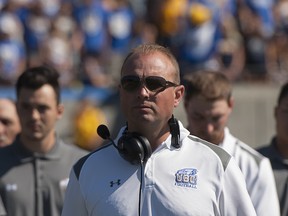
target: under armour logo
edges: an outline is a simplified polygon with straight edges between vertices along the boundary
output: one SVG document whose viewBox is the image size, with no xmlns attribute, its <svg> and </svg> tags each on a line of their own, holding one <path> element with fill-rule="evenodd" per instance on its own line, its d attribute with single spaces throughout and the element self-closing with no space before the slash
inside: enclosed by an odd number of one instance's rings
<svg viewBox="0 0 288 216">
<path fill-rule="evenodd" d="M 122 180 L 118 179 L 117 181 L 110 181 L 110 187 L 113 187 L 114 185 L 115 184 L 120 185 L 121 184 L 120 181 Z"/>
<path fill-rule="evenodd" d="M 8 191 L 17 191 L 18 187 L 18 185 L 16 184 L 8 184 L 5 186 L 7 192 Z"/>
</svg>

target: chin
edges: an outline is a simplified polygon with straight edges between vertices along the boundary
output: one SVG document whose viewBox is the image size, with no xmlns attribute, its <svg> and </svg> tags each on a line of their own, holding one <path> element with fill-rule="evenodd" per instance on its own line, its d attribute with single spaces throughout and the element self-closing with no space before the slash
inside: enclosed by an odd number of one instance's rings
<svg viewBox="0 0 288 216">
<path fill-rule="evenodd" d="M 43 139 L 43 135 L 39 133 L 34 133 L 36 132 L 29 134 L 27 137 L 32 141 L 38 141 Z"/>
<path fill-rule="evenodd" d="M 129 119 L 128 123 L 130 122 L 134 124 L 135 125 L 137 125 L 146 124 L 154 121 L 154 118 L 151 118 L 151 116 L 145 115 L 137 115 L 139 116 L 135 116 L 133 119 L 133 117 Z"/>
</svg>

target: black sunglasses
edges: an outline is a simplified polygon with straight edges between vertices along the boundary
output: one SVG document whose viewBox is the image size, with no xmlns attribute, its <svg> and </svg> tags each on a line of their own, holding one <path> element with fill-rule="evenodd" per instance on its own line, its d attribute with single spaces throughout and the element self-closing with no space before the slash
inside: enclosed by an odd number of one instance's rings
<svg viewBox="0 0 288 216">
<path fill-rule="evenodd" d="M 179 86 L 173 82 L 167 81 L 162 77 L 156 76 L 151 76 L 140 78 L 139 76 L 129 75 L 128 75 L 121 78 L 121 85 L 125 91 L 132 92 L 138 89 L 142 85 L 140 84 L 144 84 L 149 91 L 155 92 L 159 92 L 164 90 L 169 87 L 174 87 Z"/>
</svg>

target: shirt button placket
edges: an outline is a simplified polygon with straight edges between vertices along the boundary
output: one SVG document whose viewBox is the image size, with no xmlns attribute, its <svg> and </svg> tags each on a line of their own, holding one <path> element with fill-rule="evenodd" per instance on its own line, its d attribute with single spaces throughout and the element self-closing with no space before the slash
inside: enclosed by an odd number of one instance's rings
<svg viewBox="0 0 288 216">
<path fill-rule="evenodd" d="M 37 196 L 36 194 L 37 204 L 37 215 L 41 216 L 42 215 L 43 205 L 42 201 L 43 199 L 42 195 L 43 185 L 44 181 L 43 183 L 44 176 L 42 175 L 44 174 L 43 169 L 44 168 L 42 162 L 43 161 L 38 158 L 36 158 L 35 161 L 36 175 L 35 173 L 36 179 L 36 190 Z"/>
</svg>

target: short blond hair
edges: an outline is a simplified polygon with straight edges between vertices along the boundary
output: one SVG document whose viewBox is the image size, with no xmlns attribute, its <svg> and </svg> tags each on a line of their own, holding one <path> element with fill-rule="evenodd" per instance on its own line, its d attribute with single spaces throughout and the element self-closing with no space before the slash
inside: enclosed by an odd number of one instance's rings
<svg viewBox="0 0 288 216">
<path fill-rule="evenodd" d="M 133 56 L 141 54 L 148 54 L 158 52 L 164 54 L 170 61 L 174 68 L 175 72 L 175 76 L 174 81 L 178 84 L 180 84 L 180 70 L 179 65 L 175 57 L 169 49 L 163 46 L 156 44 L 143 44 L 134 48 L 125 58 L 121 68 L 121 75 L 123 72 L 124 66 L 125 66 L 128 60 L 129 59 Z"/>
</svg>

